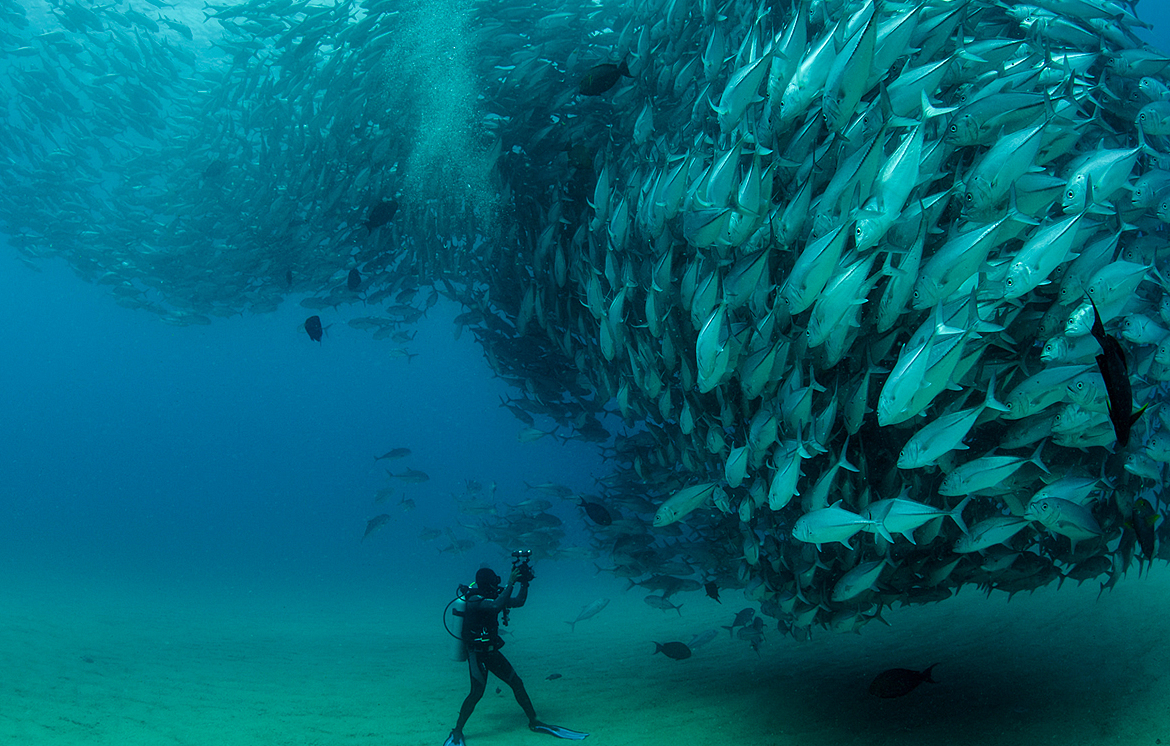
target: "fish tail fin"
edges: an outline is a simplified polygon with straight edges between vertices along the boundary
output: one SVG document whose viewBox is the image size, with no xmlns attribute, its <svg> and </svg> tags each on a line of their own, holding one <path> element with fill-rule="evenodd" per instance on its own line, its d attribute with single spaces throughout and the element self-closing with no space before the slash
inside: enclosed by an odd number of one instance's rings
<svg viewBox="0 0 1170 746">
<path fill-rule="evenodd" d="M 1014 221 L 1027 225 L 1038 226 L 1039 221 L 1020 210 L 1017 203 L 1016 190 L 1014 182 L 1009 188 L 1009 205 L 1008 216 Z"/>
<path fill-rule="evenodd" d="M 1008 407 L 997 399 L 995 395 L 995 374 L 993 373 L 990 379 L 984 404 L 984 409 L 991 409 L 1000 412 L 1005 412 L 1010 411 Z"/>
<path fill-rule="evenodd" d="M 1047 439 L 1042 439 L 1029 461 L 1037 466 L 1047 474 L 1051 474 L 1050 470 L 1047 467 L 1041 460 L 1041 452 Z"/>
<path fill-rule="evenodd" d="M 921 675 L 924 681 L 928 683 L 940 683 L 933 679 L 931 675 L 933 668 L 939 664 L 935 663 L 937 664 L 933 664 L 923 671 Z"/>
<path fill-rule="evenodd" d="M 891 544 L 895 543 L 892 536 L 882 521 L 873 521 L 873 525 L 878 535 L 879 535 Z M 847 543 L 846 546 L 850 546 Z"/>
<path fill-rule="evenodd" d="M 1148 409 L 1150 403 L 1146 403 L 1141 407 L 1137 410 L 1132 413 L 1130 417 L 1130 424 L 1131 426 L 1135 424 L 1143 413 Z"/>
<path fill-rule="evenodd" d="M 729 632 L 729 637 L 733 637 L 734 635 L 734 625 L 730 626 L 722 626 L 723 629 L 727 629 Z"/>
<path fill-rule="evenodd" d="M 972 495 L 966 495 L 955 508 L 950 511 L 949 515 L 959 527 L 964 535 L 969 535 L 969 530 L 962 516 L 963 511 L 972 499 Z"/>
<path fill-rule="evenodd" d="M 923 120 L 945 115 L 955 111 L 957 107 L 944 107 L 940 108 L 932 106 L 925 90 L 921 91 L 921 108 Z"/>
<path fill-rule="evenodd" d="M 681 608 L 682 604 L 679 604 L 674 607 L 675 609 L 678 613 L 681 618 Z"/>
<path fill-rule="evenodd" d="M 848 461 L 847 456 L 848 441 L 850 436 L 847 436 L 845 442 L 842 447 L 839 457 L 839 461 L 840 467 L 855 473 L 860 473 L 860 469 Z"/>
</svg>

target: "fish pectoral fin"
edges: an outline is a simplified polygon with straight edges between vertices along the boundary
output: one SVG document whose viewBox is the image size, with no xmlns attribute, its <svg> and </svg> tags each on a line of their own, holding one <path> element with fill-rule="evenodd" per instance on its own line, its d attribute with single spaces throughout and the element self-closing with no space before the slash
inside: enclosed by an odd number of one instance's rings
<svg viewBox="0 0 1170 746">
<path fill-rule="evenodd" d="M 1146 410 L 1150 404 L 1147 403 L 1137 410 L 1131 414 L 1130 419 L 1130 425 L 1136 424 L 1137 421 L 1140 417 Z"/>
</svg>

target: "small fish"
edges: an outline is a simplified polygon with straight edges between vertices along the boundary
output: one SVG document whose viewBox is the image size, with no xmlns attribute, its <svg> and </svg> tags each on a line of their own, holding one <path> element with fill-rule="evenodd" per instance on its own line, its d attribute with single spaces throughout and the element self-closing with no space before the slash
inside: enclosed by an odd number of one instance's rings
<svg viewBox="0 0 1170 746">
<path fill-rule="evenodd" d="M 395 448 L 380 456 L 374 457 L 375 461 L 384 459 L 389 460 L 394 460 L 403 458 L 411 455 L 411 450 L 408 448 Z"/>
<path fill-rule="evenodd" d="M 753 621 L 751 625 L 746 625 L 740 628 L 735 636 L 741 640 L 748 641 L 754 650 L 758 653 L 759 644 L 764 641 L 763 630 L 764 623 L 762 617 L 756 617 Z"/>
<path fill-rule="evenodd" d="M 323 334 L 323 329 L 319 315 L 315 315 L 307 318 L 304 323 L 304 329 L 312 341 L 321 342 Z"/>
<path fill-rule="evenodd" d="M 416 503 L 413 499 L 403 498 L 399 504 L 400 508 L 405 512 L 413 511 L 416 507 Z"/>
<path fill-rule="evenodd" d="M 350 270 L 347 276 L 347 287 L 350 291 L 355 292 L 361 288 L 362 278 L 360 272 L 355 268 Z"/>
<path fill-rule="evenodd" d="M 548 435 L 554 434 L 556 429 L 547 431 L 534 427 L 527 427 L 518 434 L 517 440 L 522 443 L 527 443 L 534 442 Z"/>
<path fill-rule="evenodd" d="M 545 483 L 536 485 L 532 485 L 525 482 L 525 486 L 530 490 L 537 491 L 552 497 L 564 498 L 572 496 L 574 492 L 572 489 L 566 486 L 554 483 Z"/>
<path fill-rule="evenodd" d="M 398 208 L 398 204 L 395 200 L 391 199 L 382 201 L 371 209 L 367 219 L 364 224 L 368 231 L 368 233 L 392 220 Z"/>
<path fill-rule="evenodd" d="M 746 607 L 736 614 L 730 626 L 723 626 L 723 628 L 729 630 L 729 635 L 734 635 L 734 629 L 739 626 L 745 626 L 751 622 L 756 613 L 754 608 Z"/>
<path fill-rule="evenodd" d="M 368 520 L 366 528 L 362 538 L 362 541 L 390 521 L 391 517 L 389 514 L 382 514 Z"/>
<path fill-rule="evenodd" d="M 427 542 L 431 541 L 442 535 L 441 531 L 437 529 L 424 528 L 419 535 L 420 540 Z"/>
<path fill-rule="evenodd" d="M 668 610 L 672 609 L 677 611 L 681 617 L 681 604 L 677 605 L 672 604 L 668 599 L 663 596 L 655 595 L 647 595 L 644 600 L 649 606 L 662 610 Z"/>
<path fill-rule="evenodd" d="M 395 474 L 387 470 L 388 475 L 393 478 L 399 479 L 409 484 L 416 484 L 426 482 L 430 479 L 429 475 L 419 470 L 412 469 L 408 469 L 400 474 Z"/>
<path fill-rule="evenodd" d="M 609 602 L 609 598 L 601 598 L 583 607 L 575 620 L 565 622 L 571 625 L 571 631 L 575 631 L 575 624 L 583 620 L 593 617 L 605 608 Z"/>
<path fill-rule="evenodd" d="M 589 69 L 582 77 L 579 84 L 579 90 L 582 95 L 593 96 L 599 95 L 611 89 L 622 76 L 631 77 L 627 63 L 624 59 L 619 65 L 608 63 L 599 64 Z"/>
<path fill-rule="evenodd" d="M 869 687 L 869 693 L 880 698 L 893 698 L 903 696 L 911 692 L 923 682 L 938 683 L 931 678 L 931 671 L 938 664 L 934 664 L 921 672 L 907 669 L 897 668 L 887 670 L 879 674 L 871 683 Z"/>
<path fill-rule="evenodd" d="M 709 581 L 704 586 L 707 596 L 719 603 L 721 603 L 719 596 L 719 590 L 717 584 L 713 581 Z"/>
<path fill-rule="evenodd" d="M 551 673 L 550 675 L 546 677 L 546 680 L 550 680 L 548 681 L 555 680 L 561 678 L 562 678 L 562 674 L 558 673 Z"/>
<path fill-rule="evenodd" d="M 1136 535 L 1137 542 L 1146 560 L 1152 560 L 1155 555 L 1156 534 L 1153 527 L 1158 523 L 1159 517 L 1150 502 L 1143 498 L 1134 503 L 1132 515 L 1128 523 L 1133 529 Z"/>
<path fill-rule="evenodd" d="M 580 502 L 580 507 L 584 508 L 586 515 L 596 524 L 602 526 L 608 526 L 612 524 L 612 517 L 608 510 L 600 503 L 590 502 L 581 497 Z"/>
<path fill-rule="evenodd" d="M 717 635 L 717 631 L 713 629 L 709 629 L 694 636 L 691 641 L 686 644 L 693 650 L 713 640 Z"/>
<path fill-rule="evenodd" d="M 668 657 L 677 660 L 682 660 L 691 657 L 692 653 L 691 649 L 685 644 L 681 642 L 668 642 L 664 644 L 653 642 L 656 646 L 655 654 L 661 652 Z"/>
</svg>

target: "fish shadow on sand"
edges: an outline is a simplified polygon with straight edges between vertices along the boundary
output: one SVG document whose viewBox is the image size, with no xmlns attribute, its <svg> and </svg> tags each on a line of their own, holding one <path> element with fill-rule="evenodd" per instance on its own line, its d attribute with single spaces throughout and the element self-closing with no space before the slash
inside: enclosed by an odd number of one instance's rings
<svg viewBox="0 0 1170 746">
<path fill-rule="evenodd" d="M 1154 686 L 1135 691 L 1123 665 L 1105 670 L 1087 664 L 1081 671 L 1067 658 L 1044 661 L 1037 651 L 1013 656 L 1003 652 L 977 660 L 943 659 L 931 674 L 937 684 L 923 684 L 903 697 L 882 699 L 867 692 L 871 681 L 885 666 L 865 667 L 838 665 L 787 668 L 782 674 L 762 677 L 750 671 L 721 684 L 727 695 L 759 701 L 748 710 L 761 720 L 758 731 L 799 737 L 810 736 L 845 743 L 906 743 L 909 735 L 915 743 L 946 743 L 952 746 L 983 746 L 990 744 L 1029 744 L 1043 741 L 1087 743 L 1124 738 L 1129 727 L 1126 712 L 1144 712 L 1158 705 L 1134 700 L 1154 696 Z M 932 661 L 911 660 L 908 667 L 922 669 Z"/>
</svg>

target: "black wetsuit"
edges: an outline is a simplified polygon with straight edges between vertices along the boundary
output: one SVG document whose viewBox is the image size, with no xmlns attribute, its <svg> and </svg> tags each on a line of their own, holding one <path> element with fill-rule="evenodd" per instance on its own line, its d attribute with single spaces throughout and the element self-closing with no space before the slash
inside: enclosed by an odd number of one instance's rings
<svg viewBox="0 0 1170 746">
<path fill-rule="evenodd" d="M 511 597 L 512 585 L 508 584 L 496 599 L 485 598 L 472 589 L 467 597 L 463 623 L 463 640 L 467 648 L 471 688 L 461 708 L 455 732 L 461 734 L 463 727 L 486 690 L 488 672 L 492 673 L 511 687 L 517 701 L 533 723 L 537 720 L 534 708 L 521 680 L 510 663 L 499 650 L 505 643 L 499 635 L 499 613 L 505 609 L 520 607 L 526 602 L 528 583 L 521 583 L 521 590 L 515 597 Z"/>
</svg>

